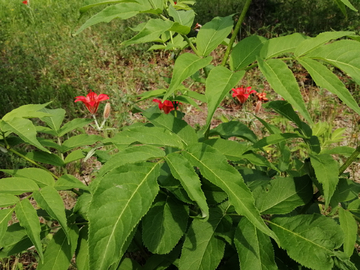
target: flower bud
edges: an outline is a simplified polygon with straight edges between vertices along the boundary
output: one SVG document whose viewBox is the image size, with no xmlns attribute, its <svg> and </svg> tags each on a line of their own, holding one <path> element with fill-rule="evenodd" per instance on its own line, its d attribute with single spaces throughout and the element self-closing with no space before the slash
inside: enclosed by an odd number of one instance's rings
<svg viewBox="0 0 360 270">
<path fill-rule="evenodd" d="M 107 120 L 108 119 L 110 115 L 111 107 L 110 103 L 108 103 L 110 102 L 106 103 L 104 110 L 103 115 L 104 120 Z"/>
</svg>

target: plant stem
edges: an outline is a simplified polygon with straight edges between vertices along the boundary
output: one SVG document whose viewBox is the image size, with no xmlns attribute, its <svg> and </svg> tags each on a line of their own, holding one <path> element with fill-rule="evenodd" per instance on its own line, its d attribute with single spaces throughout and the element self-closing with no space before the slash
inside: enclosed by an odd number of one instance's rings
<svg viewBox="0 0 360 270">
<path fill-rule="evenodd" d="M 233 32 L 228 46 L 221 64 L 223 66 L 225 66 L 231 51 L 237 35 L 245 18 L 245 16 L 248 10 L 252 0 L 247 0 L 244 6 L 240 16 Z"/>
<path fill-rule="evenodd" d="M 201 57 L 201 55 L 190 40 L 186 35 L 182 35 L 189 45 L 194 52 L 197 56 Z"/>
<path fill-rule="evenodd" d="M 95 114 L 91 115 L 93 116 L 97 130 L 100 131 L 101 129 L 97 121 Z"/>
<path fill-rule="evenodd" d="M 342 166 L 340 167 L 339 171 L 339 175 L 341 175 L 351 164 L 359 155 L 360 153 L 360 146 L 358 146 L 355 150 Z"/>
</svg>

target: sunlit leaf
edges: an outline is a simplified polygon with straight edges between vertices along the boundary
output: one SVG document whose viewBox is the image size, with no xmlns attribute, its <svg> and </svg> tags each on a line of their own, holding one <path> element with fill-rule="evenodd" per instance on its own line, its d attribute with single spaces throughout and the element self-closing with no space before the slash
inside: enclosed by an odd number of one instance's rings
<svg viewBox="0 0 360 270">
<path fill-rule="evenodd" d="M 344 233 L 344 253 L 349 257 L 353 254 L 356 240 L 357 240 L 357 235 L 358 227 L 357 223 L 352 214 L 348 211 L 347 211 L 340 207 L 339 210 L 339 216 L 340 226 Z"/>
</svg>

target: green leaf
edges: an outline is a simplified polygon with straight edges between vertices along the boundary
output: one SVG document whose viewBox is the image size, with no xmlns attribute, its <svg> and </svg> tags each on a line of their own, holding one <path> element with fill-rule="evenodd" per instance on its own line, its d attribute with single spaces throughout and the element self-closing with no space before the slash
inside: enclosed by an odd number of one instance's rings
<svg viewBox="0 0 360 270">
<path fill-rule="evenodd" d="M 261 57 L 266 59 L 274 57 L 285 54 L 285 53 L 294 52 L 298 45 L 306 39 L 307 38 L 303 35 L 298 33 L 294 33 L 294 34 L 289 35 L 270 39 L 265 42 L 264 43 L 261 49 L 260 53 Z"/>
<path fill-rule="evenodd" d="M 205 67 L 211 63 L 212 57 L 201 58 L 193 54 L 189 53 L 184 53 L 179 56 L 176 60 L 174 66 L 172 79 L 166 94 L 163 99 L 165 100 L 173 94 L 183 81 L 192 75 L 200 69 Z"/>
<path fill-rule="evenodd" d="M 12 208 L 8 208 L 10 209 L 1 209 L 0 212 L 0 250 L 1 250 L 3 242 L 2 240 L 5 234 L 8 227 L 8 222 L 11 220 L 14 209 Z"/>
<path fill-rule="evenodd" d="M 89 263 L 88 244 L 88 227 L 87 225 L 83 227 L 82 227 L 79 233 L 78 246 L 77 245 L 76 256 L 76 264 L 77 270 L 88 270 L 89 268 Z"/>
<path fill-rule="evenodd" d="M 265 104 L 264 107 L 268 107 L 273 109 L 274 110 L 278 113 L 285 117 L 296 124 L 300 129 L 301 130 L 303 135 L 307 137 L 311 137 L 312 135 L 312 131 L 310 127 L 305 122 L 301 121 L 299 117 L 292 107 L 287 101 L 277 100 L 278 101 L 273 101 Z"/>
<path fill-rule="evenodd" d="M 358 41 L 350 40 L 341 40 L 321 47 L 306 55 L 311 58 L 318 59 L 322 60 L 335 66 L 345 72 L 355 80 L 357 84 L 360 84 L 360 44 Z"/>
<path fill-rule="evenodd" d="M 111 270 L 142 270 L 142 268 L 140 264 L 136 261 L 132 259 L 128 258 L 124 258 L 121 262 L 119 266 L 118 267 L 116 266 L 110 269 Z"/>
<path fill-rule="evenodd" d="M 52 102 L 47 102 L 49 103 L 41 104 L 29 104 L 21 106 L 13 110 L 5 115 L 2 119 L 7 122 L 9 122 L 14 118 L 41 118 L 45 116 L 50 116 L 50 115 L 44 112 L 40 111 L 41 110 L 51 103 Z"/>
<path fill-rule="evenodd" d="M 9 132 L 14 133 L 20 137 L 23 141 L 32 145 L 45 152 L 50 153 L 49 151 L 40 144 L 36 137 L 36 129 L 34 125 L 30 120 L 22 118 L 14 117 L 15 118 L 11 118 L 8 122 L 4 120 L 2 121 L 1 130 L 4 132 Z"/>
<path fill-rule="evenodd" d="M 197 219 L 193 220 L 186 235 L 179 263 L 179 270 L 190 270 L 205 269 L 209 270 L 216 269 L 220 262 L 223 256 L 225 248 L 225 243 L 223 240 L 216 237 L 216 230 L 225 215 L 219 208 L 213 208 L 210 213 L 210 216 L 207 222 Z"/>
<path fill-rule="evenodd" d="M 52 116 L 50 116 L 42 117 L 41 120 L 45 122 L 52 130 L 56 131 L 56 135 L 57 134 L 64 119 L 66 111 L 63 109 L 51 109 L 43 108 L 41 111 L 50 115 Z"/>
<path fill-rule="evenodd" d="M 78 149 L 74 151 L 73 151 L 67 155 L 64 161 L 65 164 L 67 164 L 77 160 L 79 160 L 85 157 L 83 153 L 82 149 Z"/>
<path fill-rule="evenodd" d="M 220 104 L 224 98 L 235 85 L 241 80 L 245 73 L 245 71 L 241 71 L 236 73 L 232 72 L 226 68 L 221 66 L 217 66 L 211 70 L 206 80 L 206 86 L 205 95 L 207 99 L 208 107 L 208 111 L 206 123 L 203 130 L 207 130 L 210 125 L 211 121 L 216 109 Z"/>
<path fill-rule="evenodd" d="M 13 205 L 19 202 L 19 198 L 11 194 L 1 194 L 0 199 L 0 206 L 1 208 Z"/>
<path fill-rule="evenodd" d="M 342 3 L 352 10 L 356 12 L 358 11 L 351 3 L 349 0 L 340 0 Z"/>
<path fill-rule="evenodd" d="M 61 167 L 65 165 L 63 161 L 58 155 L 54 154 L 47 153 L 38 151 L 34 151 L 32 152 L 28 152 L 25 156 L 30 159 L 34 161 L 40 162 L 46 164 L 48 164 Z"/>
<path fill-rule="evenodd" d="M 140 3 L 134 2 L 135 3 L 129 2 L 131 3 L 122 3 L 114 5 L 107 7 L 98 13 L 94 15 L 89 19 L 76 31 L 75 35 L 77 35 L 83 31 L 85 29 L 93 25 L 97 24 L 101 22 L 109 22 L 116 18 L 121 20 L 125 20 L 135 16 L 141 11 L 147 10 L 147 6 L 144 5 Z"/>
<path fill-rule="evenodd" d="M 330 70 L 320 63 L 316 61 L 309 58 L 301 58 L 297 61 L 308 71 L 312 78 L 318 86 L 326 89 L 330 92 L 338 96 L 341 100 L 358 114 L 360 114 L 360 108 L 353 96 L 345 86 L 335 74 L 330 71 Z"/>
<path fill-rule="evenodd" d="M 148 248 L 150 252 L 157 254 L 167 254 L 174 248 L 186 231 L 188 220 L 188 214 L 189 210 L 188 207 L 169 197 L 164 195 L 159 195 L 156 201 L 142 221 L 142 237 L 144 245 Z"/>
<path fill-rule="evenodd" d="M 181 155 L 177 153 L 173 153 L 166 156 L 165 159 L 170 169 L 173 176 L 180 181 L 182 186 L 185 190 L 190 199 L 196 202 L 201 210 L 203 219 L 207 220 L 209 216 L 209 209 L 206 200 L 206 198 L 201 188 L 201 183 L 199 177 L 195 172 L 192 166 L 186 158 Z"/>
<path fill-rule="evenodd" d="M 87 186 L 82 182 L 78 179 L 72 175 L 66 174 L 64 174 L 57 180 L 54 186 L 55 189 L 58 190 L 67 190 L 75 188 L 78 188 L 84 190 L 89 190 L 89 187 Z"/>
<path fill-rule="evenodd" d="M 62 147 L 62 152 L 65 152 L 77 147 L 85 146 L 94 144 L 99 141 L 103 141 L 103 137 L 96 135 L 81 134 L 79 135 L 73 136 L 63 142 Z"/>
<path fill-rule="evenodd" d="M 298 110 L 301 115 L 310 123 L 312 123 L 312 120 L 307 110 L 304 102 L 297 82 L 292 72 L 282 60 L 278 59 L 274 59 L 266 60 L 258 59 L 259 68 L 266 78 L 273 90 L 280 95 L 291 104 L 294 108 Z"/>
<path fill-rule="evenodd" d="M 39 263 L 37 269 L 38 270 L 66 270 L 68 269 L 74 254 L 77 245 L 78 233 L 78 229 L 76 226 L 70 227 L 69 232 L 65 234 L 63 229 L 61 229 L 55 233 L 53 237 L 47 246 L 46 250 L 44 254 L 44 263 Z M 67 240 L 67 236 L 70 240 L 70 244 Z"/>
<path fill-rule="evenodd" d="M 26 229 L 27 234 L 35 246 L 38 253 L 42 262 L 44 259 L 44 257 L 42 249 L 42 245 L 40 237 L 41 228 L 40 225 L 39 218 L 36 211 L 30 202 L 28 198 L 22 200 L 17 204 L 15 208 L 16 216 L 18 218 L 20 225 Z"/>
<path fill-rule="evenodd" d="M 151 19 L 147 21 L 145 25 L 139 33 L 132 38 L 123 42 L 121 45 L 126 46 L 128 46 L 132 44 L 147 43 L 147 42 L 160 41 L 160 35 L 165 32 L 171 29 L 174 24 L 174 22 L 170 21 L 165 21 L 161 19 Z"/>
<path fill-rule="evenodd" d="M 166 129 L 159 127 L 153 127 L 139 126 L 141 127 L 136 127 L 128 129 L 118 133 L 112 138 L 105 142 L 111 142 L 117 145 L 129 145 L 133 143 L 137 143 L 155 145 L 165 147 L 165 146 L 179 148 L 183 148 L 183 144 L 180 138 L 175 134 Z"/>
<path fill-rule="evenodd" d="M 345 36 L 353 35 L 354 33 L 355 32 L 347 31 L 333 31 L 331 32 L 323 32 L 313 38 L 308 38 L 303 41 L 296 47 L 295 54 L 298 57 L 310 52 L 311 51 L 328 42 L 331 40 L 335 40 L 341 38 Z"/>
<path fill-rule="evenodd" d="M 141 113 L 153 124 L 158 127 L 162 127 L 176 134 L 181 140 L 184 145 L 188 145 L 197 142 L 198 138 L 196 133 L 194 129 L 183 120 L 175 117 L 171 114 L 166 115 L 163 113 L 159 113 L 157 108 L 153 107 Z"/>
<path fill-rule="evenodd" d="M 12 177 L 10 178 L 4 178 L 0 179 L 0 194 L 3 193 L 17 195 L 21 195 L 22 193 L 29 192 L 33 192 L 38 190 L 39 186 L 32 180 L 27 178 L 19 177 Z"/>
<path fill-rule="evenodd" d="M 344 233 L 344 252 L 349 259 L 352 255 L 354 251 L 355 243 L 357 239 L 357 234 L 358 228 L 357 223 L 352 214 L 348 211 L 347 211 L 340 207 L 339 210 L 339 216 L 340 226 Z"/>
<path fill-rule="evenodd" d="M 229 165 L 225 157 L 215 149 L 205 144 L 197 144 L 189 147 L 183 154 L 193 165 L 198 167 L 201 173 L 204 177 L 227 193 L 230 202 L 234 207 L 237 213 L 246 217 L 260 230 L 274 239 L 277 240 L 276 235 L 266 226 L 254 204 L 254 199 L 250 191 L 243 181 L 241 174 L 233 167 Z"/>
<path fill-rule="evenodd" d="M 292 217 L 277 217 L 270 222 L 270 226 L 279 238 L 281 248 L 285 249 L 290 257 L 304 266 L 316 270 L 332 270 L 334 263 L 332 257 L 334 254 L 334 249 L 338 249 L 342 245 L 344 236 L 340 227 L 333 219 L 325 217 L 319 214 L 315 214 L 311 215 L 300 215 Z"/>
<path fill-rule="evenodd" d="M 169 5 L 168 11 L 170 16 L 173 18 L 175 22 L 177 22 L 181 25 L 183 25 L 189 27 L 189 32 L 191 28 L 192 27 L 195 16 L 195 14 L 194 10 L 177 10 L 171 5 Z"/>
<path fill-rule="evenodd" d="M 303 137 L 299 134 L 293 133 L 282 133 L 278 134 L 272 134 L 268 136 L 263 138 L 257 142 L 252 146 L 255 148 L 261 148 L 269 145 L 276 144 L 280 142 L 286 141 L 288 139 L 297 138 L 301 138 Z"/>
<path fill-rule="evenodd" d="M 215 17 L 209 22 L 202 26 L 199 31 L 196 38 L 197 49 L 199 53 L 203 56 L 207 56 L 229 35 L 233 27 L 233 18 L 232 20 L 233 15 L 225 17 Z"/>
<path fill-rule="evenodd" d="M 267 158 L 259 154 L 252 152 L 248 152 L 242 155 L 242 159 L 246 159 L 247 160 L 252 164 L 257 166 L 266 167 L 272 168 L 273 170 L 280 171 L 270 162 L 269 162 Z"/>
<path fill-rule="evenodd" d="M 64 124 L 59 131 L 58 136 L 59 137 L 61 137 L 67 133 L 75 129 L 85 127 L 83 126 L 87 125 L 93 121 L 93 119 L 79 118 L 78 118 L 71 120 L 71 121 Z"/>
<path fill-rule="evenodd" d="M 48 172 L 42 169 L 36 168 L 23 168 L 25 169 L 11 170 L 0 170 L 15 177 L 27 178 L 32 180 L 36 182 L 39 186 L 41 188 L 47 186 L 52 186 L 56 183 L 52 175 Z"/>
<path fill-rule="evenodd" d="M 256 61 L 256 58 L 259 54 L 263 45 L 267 40 L 266 38 L 259 36 L 254 35 L 254 36 L 247 37 L 239 42 L 233 49 L 230 55 L 230 64 L 231 70 L 235 70 L 234 71 L 246 68 L 248 65 Z"/>
<path fill-rule="evenodd" d="M 278 268 L 275 262 L 273 246 L 269 237 L 258 230 L 246 218 L 242 218 L 239 223 L 236 229 L 235 233 L 234 242 L 239 256 L 240 264 L 241 269 L 262 270 L 274 270 Z"/>
<path fill-rule="evenodd" d="M 3 238 L 0 242 L 0 259 L 8 257 L 15 254 L 19 254 L 21 252 L 26 250 L 33 245 L 33 244 L 27 234 L 26 230 L 21 227 L 19 223 L 16 223 L 9 226 Z M 47 225 L 41 225 L 41 233 L 40 238 L 42 238 L 49 233 L 50 229 Z"/>
<path fill-rule="evenodd" d="M 38 191 L 34 192 L 33 195 L 34 198 L 40 207 L 46 211 L 53 219 L 57 220 L 64 230 L 68 240 L 68 243 L 71 239 L 70 234 L 67 224 L 67 221 L 65 211 L 64 203 L 61 197 L 57 191 L 54 187 L 47 186 Z"/>
<path fill-rule="evenodd" d="M 358 194 L 360 193 L 360 184 L 353 181 L 349 179 L 340 179 L 340 180 L 333 195 L 331 199 L 330 206 L 334 208 L 341 202 L 345 202 L 358 198 Z"/>
<path fill-rule="evenodd" d="M 148 211 L 159 190 L 156 180 L 160 173 L 159 167 L 159 163 L 138 163 L 140 164 L 127 165 L 117 168 L 102 178 L 93 196 L 89 209 L 89 248 L 90 270 L 106 270 L 112 264 L 119 260 L 123 255 L 123 250 L 126 240 L 140 220 Z"/>
<path fill-rule="evenodd" d="M 339 180 L 338 173 L 339 175 L 339 167 L 337 162 L 333 159 L 331 155 L 326 155 L 322 154 L 320 155 L 310 155 L 311 164 L 315 171 L 315 174 L 318 181 L 322 185 L 324 193 L 325 203 L 325 208 L 329 205 L 331 198 L 333 195 Z"/>
<path fill-rule="evenodd" d="M 264 185 L 258 187 L 253 190 L 253 195 L 255 199 L 255 205 L 259 210 L 261 214 L 286 214 L 291 212 L 297 207 L 305 204 L 311 200 L 313 196 L 313 190 L 312 183 L 311 179 L 307 176 L 300 177 L 277 177 Z"/>
<path fill-rule="evenodd" d="M 219 135 L 224 138 L 237 137 L 239 137 L 254 143 L 257 141 L 257 137 L 253 131 L 247 127 L 247 125 L 237 121 L 229 121 L 231 122 L 222 123 L 215 128 L 210 130 L 210 136 Z"/>
<path fill-rule="evenodd" d="M 229 160 L 233 161 L 237 161 L 243 159 L 243 154 L 249 150 L 250 146 L 244 143 L 243 143 L 236 141 L 232 141 L 219 138 L 215 138 L 217 139 L 209 139 L 204 141 L 204 143 L 216 149 L 224 155 Z"/>
</svg>

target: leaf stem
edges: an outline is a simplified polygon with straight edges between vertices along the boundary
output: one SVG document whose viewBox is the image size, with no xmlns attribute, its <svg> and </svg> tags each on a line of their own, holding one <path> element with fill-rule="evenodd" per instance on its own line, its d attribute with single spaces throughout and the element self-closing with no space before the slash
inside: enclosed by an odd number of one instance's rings
<svg viewBox="0 0 360 270">
<path fill-rule="evenodd" d="M 360 147 L 359 145 L 351 155 L 340 168 L 339 171 L 339 176 L 348 168 L 355 159 L 359 156 L 360 152 Z"/>
<path fill-rule="evenodd" d="M 194 52 L 197 56 L 201 57 L 201 55 L 195 47 L 191 41 L 186 35 L 182 35 L 189 45 Z"/>
<path fill-rule="evenodd" d="M 224 66 L 225 66 L 231 51 L 237 35 L 245 18 L 245 16 L 248 10 L 252 0 L 247 0 L 244 6 L 240 16 L 233 32 L 229 43 L 223 59 L 221 65 Z"/>
</svg>

